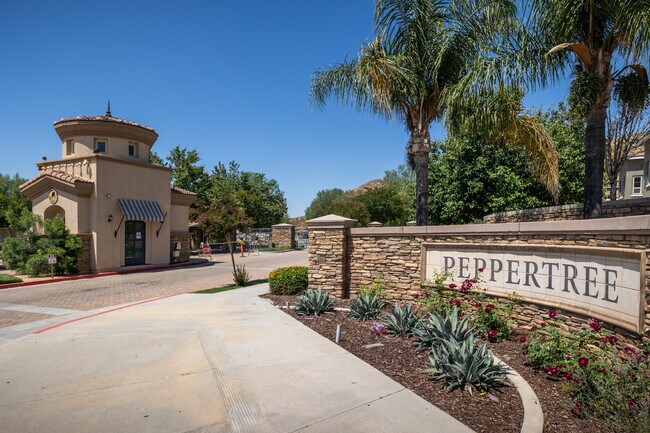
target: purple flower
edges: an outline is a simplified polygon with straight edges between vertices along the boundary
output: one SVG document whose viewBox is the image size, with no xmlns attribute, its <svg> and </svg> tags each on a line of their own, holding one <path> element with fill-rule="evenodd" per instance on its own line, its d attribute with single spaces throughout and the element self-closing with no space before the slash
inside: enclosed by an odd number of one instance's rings
<svg viewBox="0 0 650 433">
<path fill-rule="evenodd" d="M 370 326 L 370 332 L 375 335 L 379 335 L 387 333 L 387 330 L 386 325 L 380 322 L 373 322 Z"/>
</svg>

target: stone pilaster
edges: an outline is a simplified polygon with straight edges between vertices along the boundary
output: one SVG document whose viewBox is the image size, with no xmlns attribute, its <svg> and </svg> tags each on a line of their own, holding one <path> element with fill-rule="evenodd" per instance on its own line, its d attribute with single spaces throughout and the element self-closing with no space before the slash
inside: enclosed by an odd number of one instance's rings
<svg viewBox="0 0 650 433">
<path fill-rule="evenodd" d="M 191 233 L 187 232 L 175 232 L 170 234 L 170 263 L 175 263 L 188 262 L 190 259 L 190 253 Z"/>
<path fill-rule="evenodd" d="M 77 274 L 85 274 L 90 273 L 91 251 L 92 237 L 93 239 L 92 233 L 79 233 L 77 236 L 81 237 L 82 245 L 82 250 L 77 260 Z"/>
<path fill-rule="evenodd" d="M 310 235 L 309 252 L 309 284 L 310 288 L 320 287 L 328 292 L 336 298 L 345 298 L 349 296 L 349 284 L 350 280 L 349 263 L 349 229 L 355 227 L 358 221 L 334 215 L 328 215 L 307 221 Z"/>
<path fill-rule="evenodd" d="M 274 247 L 288 247 L 294 250 L 295 246 L 295 226 L 292 224 L 283 223 L 285 224 L 277 224 L 272 226 L 272 241 Z"/>
</svg>

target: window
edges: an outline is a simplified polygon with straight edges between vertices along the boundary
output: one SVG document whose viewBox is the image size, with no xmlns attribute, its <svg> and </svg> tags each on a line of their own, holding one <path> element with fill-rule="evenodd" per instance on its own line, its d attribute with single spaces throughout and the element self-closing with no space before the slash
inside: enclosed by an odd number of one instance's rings
<svg viewBox="0 0 650 433">
<path fill-rule="evenodd" d="M 128 148 L 128 155 L 134 157 L 139 157 L 139 148 L 138 143 L 129 143 Z"/>
<path fill-rule="evenodd" d="M 650 161 L 646 161 L 645 166 L 644 174 L 645 178 L 645 184 L 646 186 L 650 186 Z"/>
<path fill-rule="evenodd" d="M 642 193 L 642 176 L 633 176 L 632 181 L 633 185 L 632 186 L 632 195 L 634 196 L 643 194 Z"/>
<path fill-rule="evenodd" d="M 74 141 L 72 140 L 67 140 L 65 144 L 66 144 L 66 155 L 70 155 L 74 154 Z"/>
<path fill-rule="evenodd" d="M 94 152 L 97 153 L 106 153 L 107 145 L 107 141 L 104 139 L 96 139 L 95 142 L 95 148 Z"/>
</svg>

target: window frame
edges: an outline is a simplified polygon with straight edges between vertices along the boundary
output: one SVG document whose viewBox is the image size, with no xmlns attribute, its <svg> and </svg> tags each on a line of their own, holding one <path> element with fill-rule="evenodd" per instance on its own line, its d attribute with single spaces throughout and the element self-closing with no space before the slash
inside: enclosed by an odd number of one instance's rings
<svg viewBox="0 0 650 433">
<path fill-rule="evenodd" d="M 134 142 L 130 142 L 128 143 L 127 152 L 128 156 L 134 158 L 139 158 L 139 143 Z M 131 149 L 132 147 L 133 149 L 133 154 L 130 153 Z"/>
<path fill-rule="evenodd" d="M 66 151 L 66 156 L 74 155 L 75 145 L 75 144 L 74 140 L 67 140 L 65 141 Z"/>
<path fill-rule="evenodd" d="M 95 138 L 94 145 L 94 153 L 97 154 L 104 154 L 108 153 L 108 140 L 104 138 Z M 102 151 L 99 150 L 99 143 L 103 143 L 104 145 L 104 150 Z"/>
<path fill-rule="evenodd" d="M 643 176 L 641 175 L 636 175 L 632 176 L 632 189 L 631 196 L 642 196 L 643 192 Z M 638 180 L 639 184 L 637 188 L 636 184 L 636 180 Z M 638 192 L 634 192 L 637 190 L 638 188 Z"/>
</svg>

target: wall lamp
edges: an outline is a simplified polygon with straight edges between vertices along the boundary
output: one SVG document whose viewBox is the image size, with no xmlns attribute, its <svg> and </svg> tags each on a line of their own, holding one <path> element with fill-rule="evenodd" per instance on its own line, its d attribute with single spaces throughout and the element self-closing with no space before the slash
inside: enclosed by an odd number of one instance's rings
<svg viewBox="0 0 650 433">
<path fill-rule="evenodd" d="M 113 218 L 112 214 L 109 214 L 108 219 L 109 224 L 111 221 L 112 223 Z"/>
</svg>

